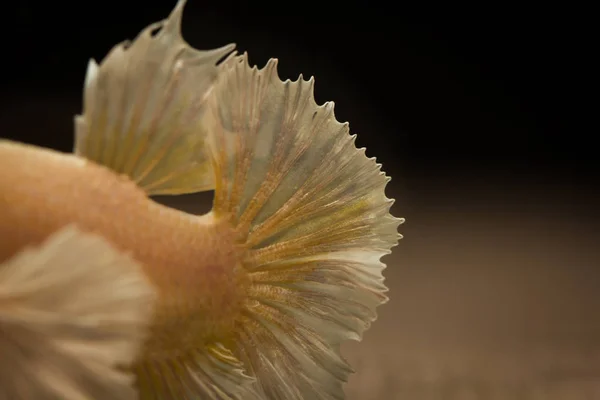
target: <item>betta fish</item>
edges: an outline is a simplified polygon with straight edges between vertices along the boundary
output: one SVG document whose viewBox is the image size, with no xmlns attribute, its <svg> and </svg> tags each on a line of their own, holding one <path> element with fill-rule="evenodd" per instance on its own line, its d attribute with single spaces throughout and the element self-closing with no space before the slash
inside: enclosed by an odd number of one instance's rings
<svg viewBox="0 0 600 400">
<path fill-rule="evenodd" d="M 347 124 L 336 121 L 332 103 L 318 105 L 313 97 L 314 79 L 280 80 L 274 58 L 261 69 L 250 66 L 247 55 L 235 53 L 233 44 L 211 51 L 195 50 L 181 36 L 181 18 L 185 0 L 180 0 L 168 18 L 142 30 L 135 40 L 116 45 L 100 64 L 90 60 L 84 84 L 83 111 L 75 119 L 74 153 L 70 154 L 7 140 L 0 140 L 0 399 L 220 399 L 259 400 L 344 399 L 343 385 L 353 370 L 340 354 L 341 342 L 360 339 L 376 318 L 376 308 L 387 301 L 381 258 L 399 242 L 398 226 L 404 221 L 391 215 L 385 188 L 389 180 L 377 162 L 356 146 Z M 214 190 L 212 211 L 196 216 L 158 203 L 151 196 L 193 193 Z"/>
</svg>

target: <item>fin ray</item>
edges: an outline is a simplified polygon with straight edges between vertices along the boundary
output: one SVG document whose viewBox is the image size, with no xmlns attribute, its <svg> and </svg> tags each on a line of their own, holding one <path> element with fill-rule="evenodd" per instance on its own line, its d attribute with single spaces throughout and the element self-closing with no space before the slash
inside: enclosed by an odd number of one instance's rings
<svg viewBox="0 0 600 400">
<path fill-rule="evenodd" d="M 250 385 L 255 379 L 245 374 L 242 363 L 230 350 L 220 343 L 213 343 L 199 347 L 197 351 L 179 356 L 169 356 L 163 359 L 150 360 L 136 367 L 136 371 L 138 379 L 137 385 L 141 399 L 195 399 L 199 398 L 210 400 L 250 400 L 255 399 L 253 390 Z"/>
<path fill-rule="evenodd" d="M 355 135 L 349 135 L 348 125 L 336 122 L 332 102 L 318 106 L 313 98 L 314 80 L 280 81 L 276 71 L 276 60 L 270 60 L 263 69 L 251 68 L 244 55 L 227 61 L 211 100 L 211 111 L 208 122 L 216 185 L 213 212 L 218 218 L 227 218 L 235 228 L 245 255 L 242 264 L 251 282 L 244 311 L 237 321 L 237 334 L 233 350 L 246 365 L 248 373 L 256 377 L 255 388 L 261 399 L 286 400 L 317 399 L 344 399 L 342 385 L 352 371 L 340 354 L 339 345 L 347 339 L 360 340 L 364 332 L 376 318 L 376 307 L 387 301 L 381 272 L 386 267 L 379 259 L 389 253 L 400 237 L 397 230 L 402 221 L 388 213 L 393 202 L 384 195 L 388 179 L 374 159 L 366 157 L 364 149 L 355 148 Z"/>
</svg>

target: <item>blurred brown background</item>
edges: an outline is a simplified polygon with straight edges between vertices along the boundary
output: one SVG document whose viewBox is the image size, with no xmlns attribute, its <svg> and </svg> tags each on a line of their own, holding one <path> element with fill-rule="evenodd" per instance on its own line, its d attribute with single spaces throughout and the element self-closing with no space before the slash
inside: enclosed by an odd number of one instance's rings
<svg viewBox="0 0 600 400">
<path fill-rule="evenodd" d="M 348 122 L 369 156 L 376 156 L 392 178 L 387 195 L 397 199 L 393 212 L 408 219 L 400 231 L 406 236 L 386 260 L 391 302 L 380 308 L 380 316 L 361 344 L 350 344 L 343 350 L 357 371 L 346 388 L 350 400 L 600 399 L 600 260 L 598 219 L 597 150 L 589 133 L 598 131 L 582 122 L 590 109 L 579 91 L 586 88 L 585 22 L 575 27 L 546 18 L 494 14 L 488 19 L 439 20 L 426 23 L 405 23 L 387 3 L 339 7 L 305 3 L 274 6 L 240 2 L 218 4 L 189 0 L 184 19 L 184 36 L 197 48 L 212 48 L 232 41 L 250 54 L 251 61 L 263 66 L 269 57 L 279 57 L 282 78 L 315 75 L 317 101 L 335 100 L 338 119 Z M 69 151 L 72 145 L 72 116 L 81 110 L 81 86 L 89 56 L 100 60 L 115 43 L 134 36 L 143 26 L 166 17 L 175 2 L 125 1 L 105 1 L 91 12 L 87 7 L 24 1 L 5 6 L 3 73 L 0 83 L 0 136 Z M 210 209 L 210 193 L 162 200 L 195 213 Z"/>
<path fill-rule="evenodd" d="M 396 215 L 406 215 L 407 221 L 401 230 L 405 237 L 386 260 L 388 265 L 385 275 L 391 301 L 379 309 L 379 319 L 367 333 L 362 343 L 349 343 L 343 351 L 357 372 L 347 386 L 348 398 L 354 400 L 556 400 L 575 400 L 600 399 L 600 319 L 597 311 L 600 304 L 600 252 L 598 248 L 600 234 L 590 209 L 598 200 L 598 193 L 585 187 L 538 180 L 503 182 L 496 175 L 483 182 L 474 175 L 459 184 L 454 183 L 451 176 L 427 179 L 426 186 L 412 192 L 400 183 L 390 185 L 389 196 L 400 199 L 394 209 Z M 210 209 L 210 193 L 160 200 L 193 212 L 203 213 Z"/>
</svg>

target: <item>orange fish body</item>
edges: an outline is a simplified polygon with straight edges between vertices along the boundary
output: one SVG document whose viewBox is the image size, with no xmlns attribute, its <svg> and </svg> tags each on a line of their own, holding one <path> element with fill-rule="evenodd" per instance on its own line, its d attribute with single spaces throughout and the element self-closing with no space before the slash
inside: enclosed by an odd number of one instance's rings
<svg viewBox="0 0 600 400">
<path fill-rule="evenodd" d="M 376 317 L 376 307 L 387 301 L 381 259 L 399 241 L 398 227 L 403 221 L 388 213 L 393 202 L 384 195 L 388 179 L 379 165 L 356 146 L 347 126 L 335 120 L 332 103 L 317 105 L 313 96 L 314 80 L 280 81 L 274 59 L 261 69 L 249 66 L 246 54 L 238 56 L 230 45 L 211 51 L 196 51 L 181 38 L 180 26 L 184 0 L 180 1 L 168 19 L 145 28 L 132 43 L 117 45 L 99 66 L 91 60 L 86 76 L 83 113 L 75 119 L 75 154 L 71 155 L 2 140 L 0 146 L 0 330 L 7 332 L 8 342 L 0 334 L 0 398 L 62 398 L 265 400 L 344 399 L 343 384 L 352 371 L 339 352 L 341 342 L 360 339 Z M 195 216 L 155 203 L 149 196 L 190 193 L 214 189 L 213 211 L 203 216 Z M 19 357 L 23 350 L 33 354 L 29 359 Z"/>
<path fill-rule="evenodd" d="M 0 243 L 0 263 L 12 256 L 24 247 L 41 243 L 53 233 L 70 224 L 74 224 L 87 231 L 99 234 L 140 262 L 146 274 L 155 286 L 161 298 L 160 305 L 170 311 L 157 309 L 158 318 L 163 313 L 180 313 L 181 321 L 192 315 L 203 315 L 203 320 L 195 319 L 194 323 L 199 324 L 193 334 L 210 336 L 231 333 L 234 314 L 238 314 L 243 293 L 243 274 L 234 269 L 238 261 L 233 230 L 226 222 L 216 223 L 213 215 L 198 217 L 155 203 L 127 176 L 117 174 L 105 167 L 73 155 L 11 143 L 0 147 L 0 234 L 3 239 Z M 180 344 L 181 335 L 186 329 L 174 326 L 160 334 Z"/>
</svg>

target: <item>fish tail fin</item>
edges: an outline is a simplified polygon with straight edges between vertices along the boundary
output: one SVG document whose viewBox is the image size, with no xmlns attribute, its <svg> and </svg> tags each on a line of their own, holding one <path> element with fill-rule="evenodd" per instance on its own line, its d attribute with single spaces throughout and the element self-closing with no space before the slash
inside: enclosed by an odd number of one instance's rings
<svg viewBox="0 0 600 400">
<path fill-rule="evenodd" d="M 75 117 L 75 153 L 129 177 L 150 195 L 174 195 L 214 189 L 214 177 L 206 149 L 203 118 L 207 98 L 219 72 L 219 61 L 233 54 L 234 43 L 208 52 L 197 50 L 187 44 L 181 34 L 181 17 L 186 0 L 179 0 L 171 14 L 166 20 L 147 26 L 132 43 L 126 42 L 116 45 L 99 65 L 93 60 L 89 62 L 85 80 L 83 114 Z"/>
<path fill-rule="evenodd" d="M 84 233 L 73 227 L 69 226 L 52 235 L 40 246 L 25 249 L 0 265 L 0 399 L 59 399 L 72 400 L 86 398 L 109 399 L 136 399 L 134 377 L 126 369 L 134 360 L 145 335 L 152 311 L 150 307 L 154 299 L 154 290 L 137 264 L 129 257 L 115 249 L 101 237 Z"/>
<path fill-rule="evenodd" d="M 357 149 L 348 127 L 335 119 L 332 102 L 317 106 L 313 96 L 313 80 L 280 81 L 276 70 L 277 60 L 271 59 L 263 69 L 251 68 L 245 54 L 227 62 L 211 97 L 208 130 L 216 184 L 213 211 L 215 218 L 228 219 L 235 230 L 243 253 L 241 264 L 250 281 L 247 298 L 236 324 L 235 338 L 230 345 L 233 352 L 244 364 L 248 374 L 255 377 L 254 389 L 260 399 L 283 400 L 320 399 L 344 399 L 343 385 L 352 370 L 340 354 L 339 344 L 349 339 L 360 341 L 364 332 L 376 318 L 376 307 L 387 301 L 382 273 L 385 266 L 380 260 L 399 241 L 398 226 L 403 222 L 389 213 L 393 201 L 384 195 L 388 179 L 373 158 L 366 158 L 365 149 Z"/>
</svg>

